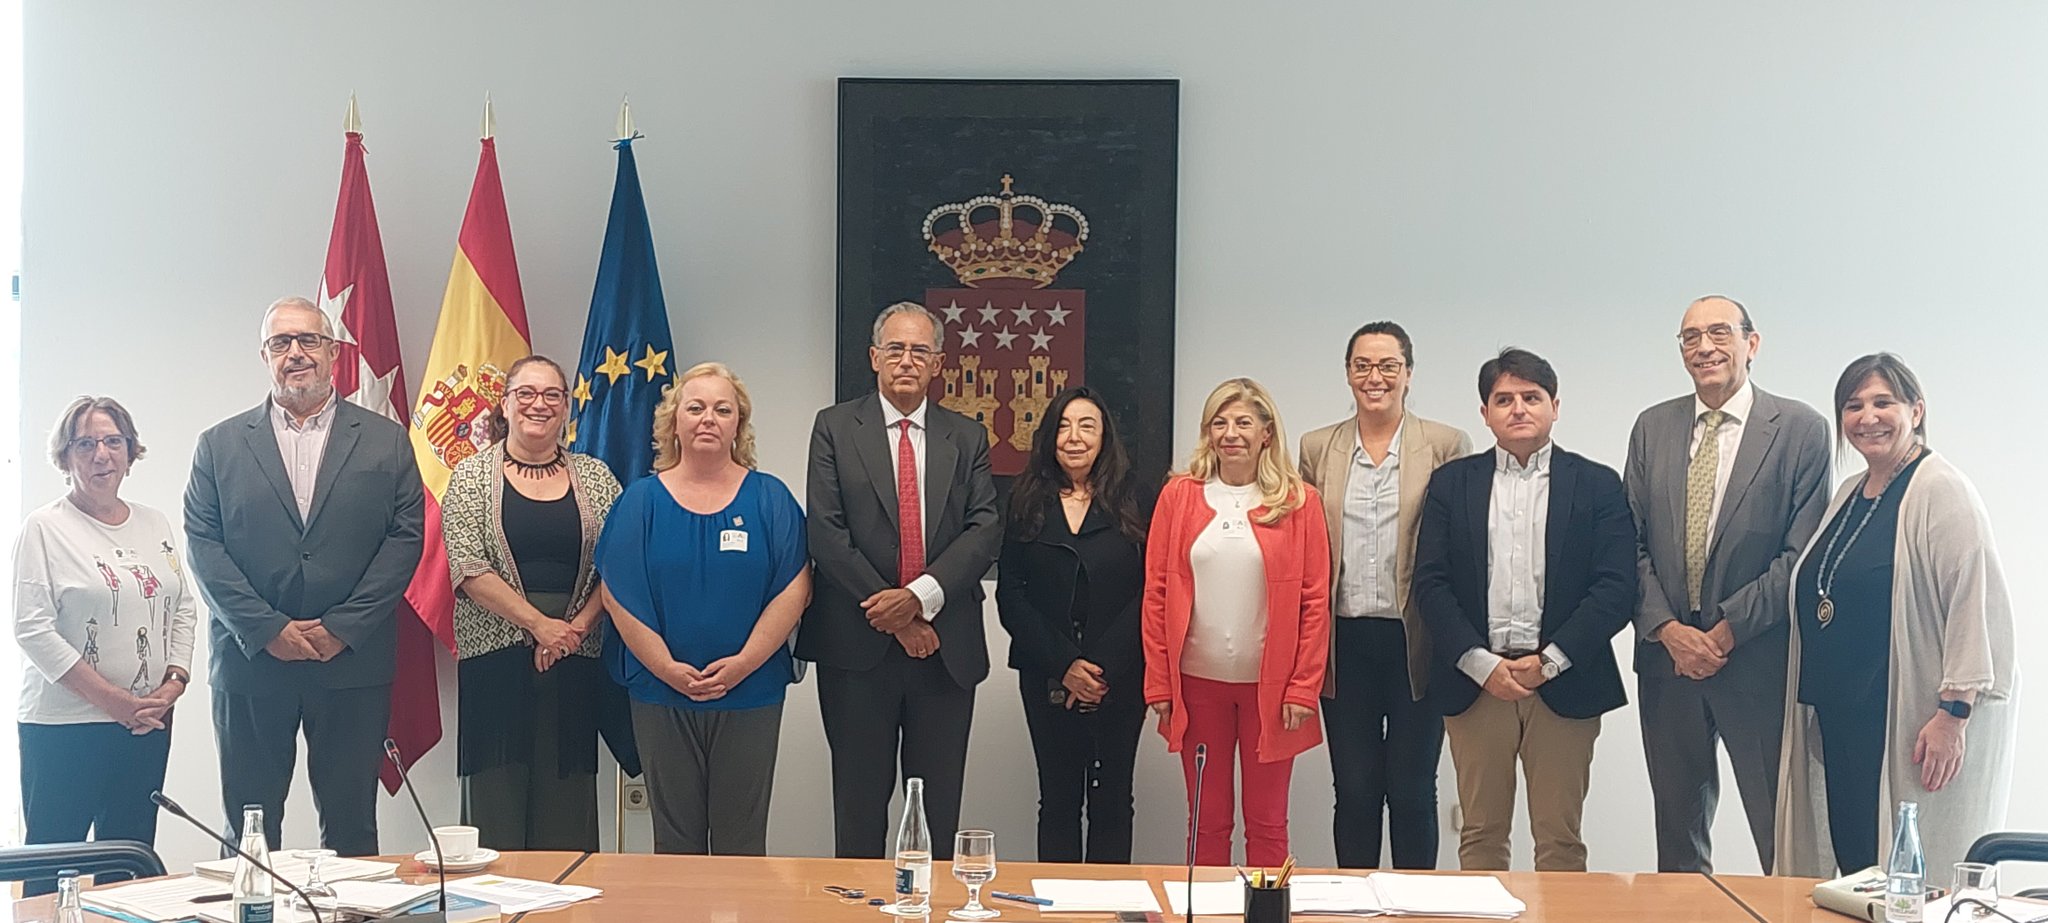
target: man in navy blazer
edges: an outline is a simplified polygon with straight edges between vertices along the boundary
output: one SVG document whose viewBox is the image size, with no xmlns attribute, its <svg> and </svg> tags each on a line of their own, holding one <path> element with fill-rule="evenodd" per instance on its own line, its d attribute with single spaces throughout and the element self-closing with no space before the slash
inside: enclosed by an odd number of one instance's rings
<svg viewBox="0 0 2048 923">
<path fill-rule="evenodd" d="M 1507 869 L 1518 759 L 1529 782 L 1529 808 L 1538 870 L 1584 871 L 1587 863 L 1580 822 L 1601 715 L 1628 702 L 1610 643 L 1635 612 L 1637 573 L 1634 529 L 1621 478 L 1613 469 L 1554 446 L 1550 435 L 1558 415 L 1557 378 L 1549 363 L 1527 350 L 1508 348 L 1482 366 L 1479 377 L 1482 416 L 1498 440 L 1494 449 L 1444 464 L 1431 477 L 1420 524 L 1412 593 L 1432 636 L 1430 698 L 1443 713 L 1464 813 L 1459 852 L 1463 869 Z"/>
</svg>

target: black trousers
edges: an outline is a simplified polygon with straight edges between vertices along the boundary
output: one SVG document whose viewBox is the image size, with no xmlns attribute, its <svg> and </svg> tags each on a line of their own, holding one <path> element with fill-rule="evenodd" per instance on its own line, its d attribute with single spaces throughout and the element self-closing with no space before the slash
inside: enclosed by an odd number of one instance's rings
<svg viewBox="0 0 2048 923">
<path fill-rule="evenodd" d="M 926 815 L 935 859 L 950 860 L 959 816 L 975 690 L 959 688 L 936 655 L 922 660 L 912 659 L 893 641 L 882 663 L 872 670 L 854 671 L 818 665 L 820 712 L 831 755 L 836 857 L 843 858 L 883 858 L 889 854 L 893 829 L 887 810 L 895 792 L 899 756 L 903 776 L 924 778 Z"/>
<path fill-rule="evenodd" d="M 158 812 L 148 796 L 163 787 L 171 734 L 168 719 L 166 729 L 138 736 L 113 722 L 53 725 L 18 723 L 21 793 L 26 826 L 24 842 L 29 845 L 84 841 L 90 831 L 94 840 L 125 839 L 154 846 Z M 24 881 L 24 896 L 54 892 L 55 878 Z M 116 877 L 102 877 L 101 882 L 120 880 Z"/>
<path fill-rule="evenodd" d="M 1382 831 L 1387 830 L 1393 866 L 1400 869 L 1435 869 L 1438 854 L 1437 773 L 1444 737 L 1443 719 L 1437 711 L 1411 698 L 1404 624 L 1395 618 L 1335 618 L 1336 696 L 1322 701 L 1335 793 L 1334 836 L 1338 865 L 1345 868 L 1380 868 Z"/>
<path fill-rule="evenodd" d="M 279 849 L 284 804 L 296 768 L 297 736 L 302 726 L 307 746 L 309 780 L 321 827 L 321 845 L 343 856 L 366 856 L 379 854 L 376 818 L 378 776 L 390 710 L 391 686 L 385 685 L 344 689 L 277 690 L 254 695 L 213 688 L 212 701 L 227 836 L 239 841 L 244 804 L 262 805 L 269 849 Z"/>
<path fill-rule="evenodd" d="M 1879 816 L 1888 807 L 1880 804 L 1881 774 L 1885 757 L 1887 708 L 1884 683 L 1877 683 L 1877 694 L 1869 701 L 1814 706 L 1821 737 L 1826 804 L 1832 844 L 1841 874 L 1849 874 L 1882 862 L 1878 837 Z"/>
<path fill-rule="evenodd" d="M 1050 684 L 1058 681 L 1029 671 L 1020 671 L 1020 688 L 1027 727 L 1033 743 L 1039 790 L 1036 858 L 1041 862 L 1130 863 L 1133 832 L 1133 781 L 1137 749 L 1147 711 L 1137 688 L 1112 693 L 1091 713 L 1050 704 Z M 1086 819 L 1085 850 L 1083 827 L 1084 811 Z"/>
</svg>

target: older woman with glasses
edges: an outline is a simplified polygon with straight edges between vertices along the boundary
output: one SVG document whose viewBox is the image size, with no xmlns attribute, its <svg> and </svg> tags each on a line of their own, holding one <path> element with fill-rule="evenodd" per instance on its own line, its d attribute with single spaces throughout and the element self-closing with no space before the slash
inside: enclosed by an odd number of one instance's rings
<svg viewBox="0 0 2048 923">
<path fill-rule="evenodd" d="M 68 493 L 28 514 L 18 539 L 15 561 L 15 636 L 27 663 L 18 712 L 22 795 L 28 844 L 119 838 L 153 844 L 157 813 L 148 796 L 163 785 L 168 755 L 172 707 L 187 688 L 197 613 L 178 561 L 183 536 L 159 510 L 121 498 L 120 490 L 132 464 L 145 454 L 129 412 L 111 398 L 80 397 L 65 408 L 50 439 L 49 459 L 67 477 Z M 29 882 L 29 893 L 46 893 L 54 882 Z"/>
<path fill-rule="evenodd" d="M 459 687 L 458 773 L 464 780 L 464 819 L 479 829 L 480 843 L 494 849 L 597 850 L 596 724 L 605 673 L 600 663 L 602 606 L 592 552 L 621 486 L 603 461 L 562 447 L 569 411 L 566 377 L 558 364 L 542 356 L 527 356 L 511 365 L 505 394 L 487 420 L 492 447 L 463 462 L 453 472 L 441 506 L 449 566 L 458 594 L 455 614 Z"/>
</svg>

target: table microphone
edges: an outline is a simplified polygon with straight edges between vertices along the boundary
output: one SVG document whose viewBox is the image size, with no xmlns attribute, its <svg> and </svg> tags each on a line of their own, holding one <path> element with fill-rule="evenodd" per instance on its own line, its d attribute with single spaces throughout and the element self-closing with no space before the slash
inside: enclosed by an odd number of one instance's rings
<svg viewBox="0 0 2048 923">
<path fill-rule="evenodd" d="M 149 795 L 151 801 L 161 808 L 195 827 L 280 883 L 305 904 L 317 923 L 325 923 L 319 911 L 299 886 L 279 874 L 266 863 L 243 851 L 237 844 L 194 817 L 177 803 L 158 790 Z"/>
<path fill-rule="evenodd" d="M 395 740 L 388 737 L 384 742 L 384 754 L 397 770 L 425 828 L 435 855 L 437 870 L 439 874 L 438 911 L 430 914 L 408 914 L 404 919 L 418 923 L 445 923 L 447 906 L 446 873 L 446 864 L 432 824 L 411 781 Z"/>
<path fill-rule="evenodd" d="M 1187 858 L 1187 904 L 1183 916 L 1184 920 L 1192 920 L 1194 916 L 1193 883 L 1193 872 L 1195 864 L 1195 855 L 1199 834 L 1199 816 L 1202 797 L 1202 783 L 1207 754 L 1207 743 L 1198 743 L 1194 753 L 1195 789 L 1190 819 Z"/>
</svg>

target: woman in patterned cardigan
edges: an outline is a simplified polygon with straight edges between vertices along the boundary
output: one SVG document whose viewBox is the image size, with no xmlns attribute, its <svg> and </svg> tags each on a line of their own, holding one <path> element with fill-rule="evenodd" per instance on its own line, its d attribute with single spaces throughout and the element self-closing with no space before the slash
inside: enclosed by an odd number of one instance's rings
<svg viewBox="0 0 2048 923">
<path fill-rule="evenodd" d="M 597 850 L 599 841 L 596 808 L 596 720 L 605 672 L 600 662 L 602 607 L 591 557 L 604 521 L 621 489 L 604 462 L 562 447 L 569 410 L 566 376 L 556 362 L 530 355 L 511 365 L 504 398 L 485 422 L 493 445 L 457 466 L 442 500 L 443 532 L 452 581 L 458 592 L 455 610 L 459 684 L 458 773 L 463 779 L 464 822 L 479 827 L 481 845 L 500 850 Z"/>
</svg>

